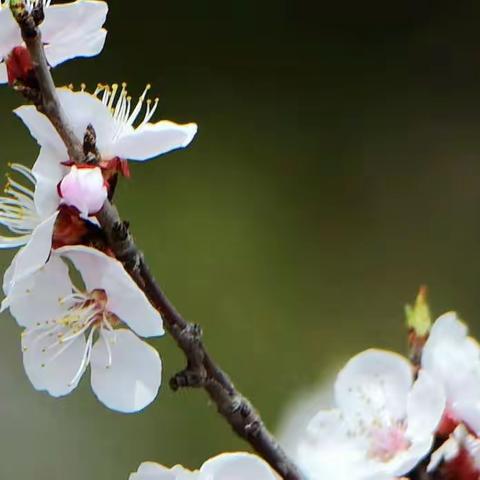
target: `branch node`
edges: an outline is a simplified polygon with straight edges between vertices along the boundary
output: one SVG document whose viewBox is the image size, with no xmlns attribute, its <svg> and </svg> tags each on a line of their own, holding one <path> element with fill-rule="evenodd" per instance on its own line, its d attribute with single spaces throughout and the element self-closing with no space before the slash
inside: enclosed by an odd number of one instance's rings
<svg viewBox="0 0 480 480">
<path fill-rule="evenodd" d="M 258 438 L 261 432 L 262 428 L 262 424 L 259 420 L 255 420 L 250 423 L 246 425 L 245 426 L 245 431 L 246 435 L 250 438 Z"/>
<path fill-rule="evenodd" d="M 203 369 L 193 370 L 188 368 L 178 373 L 171 378 L 169 383 L 172 390 L 176 391 L 182 388 L 200 388 L 205 385 L 206 377 L 206 371 Z"/>
</svg>

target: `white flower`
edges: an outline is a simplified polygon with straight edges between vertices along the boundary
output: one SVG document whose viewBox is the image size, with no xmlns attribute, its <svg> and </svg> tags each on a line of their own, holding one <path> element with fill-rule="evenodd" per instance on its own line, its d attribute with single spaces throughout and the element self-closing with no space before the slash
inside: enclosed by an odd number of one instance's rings
<svg viewBox="0 0 480 480">
<path fill-rule="evenodd" d="M 338 409 L 319 412 L 310 423 L 306 437 L 300 445 L 298 456 L 299 464 L 310 480 L 330 479 L 343 480 L 388 480 L 408 473 L 429 451 L 432 445 L 434 432 L 441 418 L 445 403 L 443 392 L 425 372 L 420 372 L 418 379 L 414 382 L 412 368 L 406 359 L 391 352 L 376 350 L 368 350 L 353 357 L 339 374 L 335 386 L 335 398 Z"/>
<path fill-rule="evenodd" d="M 149 123 L 157 107 L 158 99 L 153 103 L 145 98 L 149 87 L 147 87 L 134 107 L 124 85 L 121 89 L 116 85 L 112 87 L 100 86 L 93 96 L 85 91 L 72 91 L 65 88 L 57 89 L 61 104 L 77 137 L 83 138 L 88 126 L 92 125 L 96 134 L 96 145 L 101 157 L 103 166 L 119 161 L 133 160 L 142 161 L 188 145 L 196 134 L 197 127 L 194 123 L 179 125 L 166 120 L 155 123 Z M 48 155 L 41 155 L 37 162 L 42 169 L 47 167 L 40 166 L 40 162 L 47 161 L 60 165 L 70 160 L 63 142 L 47 118 L 32 106 L 22 106 L 14 112 L 22 119 L 44 151 L 49 151 Z M 58 173 L 58 181 L 65 175 L 66 171 L 64 166 Z M 137 121 L 143 111 L 143 120 Z"/>
<path fill-rule="evenodd" d="M 102 1 L 80 0 L 70 3 L 50 6 L 51 0 L 26 0 L 27 8 L 31 9 L 35 4 L 43 3 L 45 18 L 40 28 L 48 62 L 53 67 L 67 60 L 77 57 L 90 57 L 98 54 L 103 49 L 107 31 L 101 28 L 105 21 L 108 9 L 107 3 Z M 8 79 L 6 63 L 10 54 L 15 47 L 24 46 L 20 30 L 9 9 L 9 0 L 2 0 L 0 4 L 0 83 L 6 83 Z"/>
<path fill-rule="evenodd" d="M 25 186 L 9 177 L 5 191 L 6 197 L 0 197 L 0 224 L 7 228 L 13 234 L 9 236 L 0 236 L 0 248 L 10 248 L 23 247 L 16 256 L 11 267 L 7 271 L 4 284 L 5 293 L 8 293 L 9 286 L 15 279 L 19 279 L 33 272 L 45 263 L 50 253 L 54 228 L 58 213 L 57 208 L 60 200 L 55 190 L 46 193 L 41 197 L 36 197 L 33 189 L 37 183 L 34 175 L 31 170 L 21 164 L 11 164 L 12 170 L 24 176 L 32 186 Z"/>
<path fill-rule="evenodd" d="M 239 452 L 233 453 L 225 453 L 212 458 L 205 462 L 198 471 L 190 471 L 178 465 L 170 469 L 156 463 L 148 462 L 142 464 L 136 473 L 130 475 L 130 480 L 279 480 L 280 477 L 260 458 L 251 454 Z"/>
<path fill-rule="evenodd" d="M 447 401 L 447 406 L 445 414 L 445 420 L 454 425 L 460 422 L 464 422 L 479 435 L 480 431 L 480 348 L 478 344 L 473 338 L 469 337 L 466 325 L 460 321 L 455 313 L 451 312 L 439 317 L 433 325 L 428 339 L 424 347 L 421 361 L 422 367 L 434 380 L 444 388 Z"/>
<path fill-rule="evenodd" d="M 91 386 L 98 399 L 111 409 L 123 412 L 134 412 L 142 409 L 152 402 L 157 394 L 161 381 L 161 362 L 157 352 L 136 336 L 150 337 L 164 334 L 161 316 L 152 306 L 118 261 L 92 248 L 79 246 L 61 248 L 53 252 L 47 264 L 32 275 L 13 285 L 9 290 L 8 301 L 11 313 L 25 330 L 22 336 L 24 366 L 27 374 L 34 387 L 56 397 L 65 395 L 75 389 L 87 367 L 91 366 Z M 68 259 L 81 275 L 85 288 L 80 290 L 71 282 L 67 266 L 62 259 Z"/>
<path fill-rule="evenodd" d="M 62 198 L 62 203 L 77 208 L 82 215 L 88 217 L 88 216 L 99 212 L 108 196 L 107 188 L 100 167 L 88 167 L 78 168 L 75 164 L 59 184 L 59 192 Z"/>
</svg>

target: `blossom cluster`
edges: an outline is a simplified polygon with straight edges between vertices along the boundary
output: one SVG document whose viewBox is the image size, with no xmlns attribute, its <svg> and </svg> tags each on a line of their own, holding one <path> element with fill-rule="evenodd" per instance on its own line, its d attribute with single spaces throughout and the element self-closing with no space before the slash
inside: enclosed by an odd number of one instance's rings
<svg viewBox="0 0 480 480">
<path fill-rule="evenodd" d="M 443 480 L 478 480 L 480 476 L 480 345 L 468 335 L 466 325 L 453 313 L 447 313 L 438 318 L 430 329 L 419 338 L 414 331 L 412 342 L 422 344 L 419 365 L 394 352 L 371 349 L 354 356 L 338 374 L 334 387 L 335 409 L 318 411 L 309 422 L 306 430 L 298 442 L 297 461 L 309 480 L 331 479 L 344 480 L 389 480 L 409 478 L 433 478 Z M 416 477 L 409 477 L 413 472 L 418 472 Z M 418 476 L 420 470 L 424 476 Z"/>
<path fill-rule="evenodd" d="M 18 164 L 10 165 L 17 178 L 9 177 L 4 196 L 0 198 L 0 222 L 11 234 L 0 238 L 0 248 L 20 248 L 4 276 L 3 288 L 5 296 L 1 309 L 8 309 L 23 329 L 22 346 L 25 370 L 34 387 L 57 397 L 70 393 L 78 384 L 86 369 L 90 366 L 92 388 L 99 400 L 112 409 L 124 412 L 139 411 L 154 400 L 161 382 L 161 363 L 158 353 L 140 338 L 158 337 L 164 333 L 161 316 L 111 253 L 102 238 L 96 216 L 113 190 L 118 174 L 128 174 L 128 160 L 142 161 L 190 144 L 196 132 L 196 124 L 180 125 L 167 121 L 151 123 L 158 102 L 147 99 L 148 86 L 137 103 L 133 103 L 124 85 L 100 85 L 91 95 L 83 87 L 79 92 L 65 87 L 56 91 L 70 126 L 77 137 L 83 139 L 88 131 L 95 139 L 95 162 L 74 165 L 61 138 L 46 116 L 33 106 L 22 106 L 14 110 L 40 146 L 40 152 L 32 168 Z M 48 62 L 52 66 L 74 57 L 95 55 L 100 52 L 105 41 L 106 32 L 103 28 L 108 8 L 105 2 L 82 0 L 62 5 L 51 5 L 49 0 L 27 2 L 27 9 L 42 8 L 44 19 L 40 26 Z M 33 66 L 7 1 L 0 8 L 1 80 L 17 85 L 31 82 Z M 82 280 L 80 285 L 72 280 L 73 269 L 78 272 Z"/>
<path fill-rule="evenodd" d="M 31 168 L 18 163 L 10 164 L 11 172 L 0 203 L 0 223 L 8 233 L 0 237 L 0 249 L 19 249 L 4 274 L 2 312 L 8 309 L 22 329 L 21 344 L 25 371 L 34 388 L 59 398 L 72 392 L 89 369 L 92 390 L 101 403 L 113 410 L 129 414 L 144 409 L 155 399 L 161 385 L 162 365 L 158 352 L 144 340 L 164 334 L 162 317 L 111 251 L 97 218 L 107 200 L 112 198 L 118 179 L 130 176 L 129 161 L 144 161 L 191 144 L 198 127 L 193 123 L 181 125 L 167 120 L 152 122 L 159 101 L 148 99 L 149 84 L 135 103 L 129 95 L 125 83 L 110 85 L 99 84 L 91 94 L 86 87 L 55 89 L 69 127 L 78 139 L 84 139 L 85 163 L 75 163 L 55 126 L 36 106 L 24 105 L 14 111 L 39 145 L 39 155 Z M 416 307 L 411 338 L 411 359 L 383 350 L 368 350 L 353 357 L 340 372 L 335 383 L 335 408 L 316 413 L 299 441 L 296 460 L 307 480 L 400 480 L 418 470 L 437 479 L 480 480 L 480 346 L 468 335 L 467 328 L 453 312 L 442 315 L 431 327 L 421 300 Z M 22 7 L 38 21 L 48 65 L 52 68 L 72 58 L 96 56 L 103 49 L 107 31 L 103 28 L 109 8 L 104 1 L 83 0 L 51 6 L 51 0 L 23 0 Z M 206 461 L 197 471 L 190 471 L 178 465 L 171 468 L 144 462 L 129 480 L 274 480 L 280 477 L 256 455 L 239 452 L 222 454 Z M 37 88 L 35 68 L 12 11 L 16 0 L 0 0 L 0 81 L 20 90 Z"/>
<path fill-rule="evenodd" d="M 148 99 L 149 84 L 136 102 L 128 95 L 126 83 L 110 85 L 99 84 L 94 92 L 88 93 L 86 89 L 58 88 L 56 94 L 73 134 L 84 141 L 85 163 L 75 164 L 57 130 L 35 106 L 22 106 L 13 111 L 23 122 L 41 148 L 32 168 L 19 164 L 11 164 L 4 196 L 0 198 L 0 223 L 9 233 L 0 237 L 0 249 L 19 249 L 4 274 L 2 312 L 8 309 L 23 330 L 21 340 L 24 368 L 33 386 L 55 397 L 67 395 L 76 388 L 85 372 L 89 369 L 92 390 L 98 399 L 110 409 L 125 413 L 141 411 L 155 399 L 161 384 L 162 364 L 157 351 L 142 339 L 161 336 L 164 332 L 162 317 L 110 250 L 97 218 L 106 200 L 112 197 L 119 176 L 130 177 L 129 161 L 144 161 L 189 145 L 198 130 L 195 123 L 181 125 L 167 120 L 152 122 L 159 101 Z M 40 28 L 47 60 L 51 68 L 71 58 L 95 56 L 102 50 L 106 37 L 105 23 L 108 7 L 103 1 L 83 0 L 51 6 L 51 0 L 25 0 L 22 6 L 30 14 L 41 12 Z M 143 463 L 131 480 L 168 480 L 193 478 L 207 480 L 247 479 L 274 480 L 279 478 L 265 462 L 255 455 L 239 452 L 220 455 L 205 462 L 200 470 L 191 472 L 179 466 L 169 469 L 153 463 Z M 33 63 L 11 11 L 14 0 L 0 0 L 0 82 L 16 87 L 36 88 Z"/>
</svg>

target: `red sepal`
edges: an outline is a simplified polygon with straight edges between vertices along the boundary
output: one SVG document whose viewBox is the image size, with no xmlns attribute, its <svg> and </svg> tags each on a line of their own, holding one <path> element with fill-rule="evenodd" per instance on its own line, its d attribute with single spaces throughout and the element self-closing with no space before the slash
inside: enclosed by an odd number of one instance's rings
<svg viewBox="0 0 480 480">
<path fill-rule="evenodd" d="M 6 60 L 6 64 L 9 84 L 13 85 L 17 80 L 25 84 L 29 84 L 30 78 L 33 71 L 33 65 L 29 51 L 23 46 L 17 46 L 10 53 Z"/>
<path fill-rule="evenodd" d="M 442 466 L 440 478 L 443 480 L 479 480 L 480 476 L 480 471 L 476 468 L 474 460 L 470 454 L 466 449 L 462 448 L 456 458 Z"/>
</svg>

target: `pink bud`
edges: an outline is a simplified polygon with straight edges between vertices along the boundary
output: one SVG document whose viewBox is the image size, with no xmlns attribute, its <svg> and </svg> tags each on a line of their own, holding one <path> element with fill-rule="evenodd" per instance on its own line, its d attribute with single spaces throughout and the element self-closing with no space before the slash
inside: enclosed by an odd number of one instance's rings
<svg viewBox="0 0 480 480">
<path fill-rule="evenodd" d="M 58 190 L 64 204 L 77 208 L 82 215 L 88 216 L 99 212 L 108 196 L 107 189 L 100 167 L 78 167 L 74 165 L 69 172 L 60 183 Z"/>
</svg>

